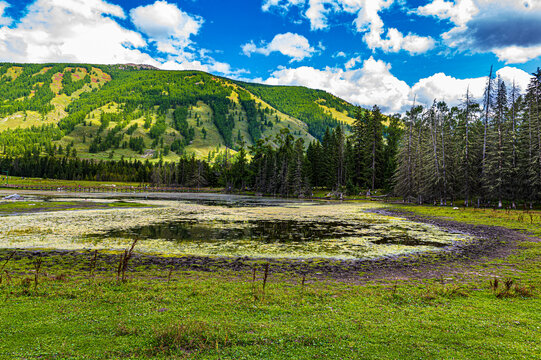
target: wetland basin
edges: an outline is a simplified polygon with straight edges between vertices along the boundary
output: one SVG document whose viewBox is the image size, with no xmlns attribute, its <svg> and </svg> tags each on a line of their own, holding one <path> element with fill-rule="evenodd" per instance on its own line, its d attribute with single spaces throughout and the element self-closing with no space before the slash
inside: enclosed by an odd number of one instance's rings
<svg viewBox="0 0 541 360">
<path fill-rule="evenodd" d="M 56 211 L 0 217 L 0 248 L 121 251 L 128 247 L 135 238 L 139 239 L 135 251 L 152 255 L 175 256 L 214 256 L 265 258 L 309 258 L 366 259 L 440 250 L 456 243 L 468 241 L 469 237 L 459 233 L 446 232 L 432 225 L 419 223 L 401 218 L 372 213 L 370 209 L 386 207 L 385 205 L 371 202 L 354 202 L 348 203 L 296 201 L 216 194 L 162 194 L 152 199 L 144 195 L 122 196 L 123 201 L 131 200 L 149 207 Z M 114 201 L 113 196 L 93 194 L 87 201 Z M 55 198 L 54 201 L 73 199 L 71 193 L 69 198 Z"/>
</svg>

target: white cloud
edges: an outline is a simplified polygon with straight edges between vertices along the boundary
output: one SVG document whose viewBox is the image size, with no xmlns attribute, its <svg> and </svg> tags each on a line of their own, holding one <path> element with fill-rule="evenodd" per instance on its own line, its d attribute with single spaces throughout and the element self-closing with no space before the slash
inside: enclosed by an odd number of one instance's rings
<svg viewBox="0 0 541 360">
<path fill-rule="evenodd" d="M 443 0 L 434 0 L 433 2 L 418 8 L 417 11 L 419 15 L 430 16 L 434 16 L 443 20 L 448 19 L 458 26 L 463 26 L 476 15 L 479 11 L 473 0 L 457 0 L 456 2 L 452 2 Z"/>
<path fill-rule="evenodd" d="M 379 13 L 389 8 L 396 0 L 285 0 L 281 1 L 277 0 L 266 0 L 263 7 L 264 10 L 268 10 L 273 7 L 278 7 L 285 11 L 292 6 L 301 6 L 306 8 L 304 15 L 310 22 L 312 30 L 323 30 L 329 27 L 329 17 L 333 14 L 339 14 L 344 13 L 356 16 L 353 22 L 357 31 L 364 34 L 363 39 L 371 50 L 380 49 L 386 52 L 396 52 L 404 50 L 412 54 L 418 54 L 423 53 L 433 48 L 435 43 L 431 37 L 425 37 L 414 34 L 403 35 L 398 29 L 394 28 L 386 29 L 383 21 Z"/>
<path fill-rule="evenodd" d="M 304 0 L 264 0 L 264 2 L 262 6 L 262 10 L 266 12 L 268 11 L 273 7 L 278 7 L 284 9 L 286 9 L 292 6 L 303 4 Z"/>
<path fill-rule="evenodd" d="M 511 46 L 500 48 L 495 48 L 491 51 L 497 56 L 500 61 L 503 61 L 508 64 L 511 63 L 515 64 L 518 63 L 523 63 L 541 56 L 541 45 L 537 46 L 526 47 L 516 46 Z"/>
<path fill-rule="evenodd" d="M 473 97 L 478 99 L 481 102 L 486 84 L 486 77 L 482 77 L 465 79 L 459 79 L 440 73 L 438 73 L 426 78 L 419 80 L 412 88 L 413 93 L 417 94 L 417 98 L 424 104 L 428 104 L 435 99 L 445 101 L 452 105 L 457 105 L 463 97 L 468 88 Z M 504 67 L 496 72 L 496 75 L 501 77 L 509 91 L 514 81 L 516 86 L 523 90 L 525 90 L 530 80 L 531 76 L 524 71 L 513 67 Z"/>
<path fill-rule="evenodd" d="M 339 11 L 340 7 L 338 2 L 334 0 L 309 0 L 308 4 L 309 4 L 308 8 L 305 13 L 306 18 L 310 19 L 311 29 L 314 30 L 321 30 L 327 28 L 328 26 L 327 22 L 328 14 L 333 11 Z"/>
<path fill-rule="evenodd" d="M 221 73 L 235 79 L 248 81 L 250 80 L 240 77 L 249 73 L 249 71 L 242 69 L 232 69 L 230 64 L 217 61 L 210 57 L 205 57 L 203 61 L 195 59 L 188 59 L 181 57 L 172 58 L 159 66 L 162 70 L 197 70 L 212 73 Z"/>
<path fill-rule="evenodd" d="M 346 57 L 346 53 L 342 51 L 340 51 L 333 56 L 334 57 Z"/>
<path fill-rule="evenodd" d="M 0 61 L 25 62 L 77 62 L 100 63 L 131 62 L 157 64 L 150 56 L 136 49 L 143 47 L 147 44 L 139 33 L 122 28 L 113 18 L 106 15 L 122 18 L 126 17 L 123 11 L 119 6 L 113 5 L 101 0 L 39 0 L 27 7 L 27 14 L 13 27 L 0 27 Z"/>
<path fill-rule="evenodd" d="M 274 72 L 264 83 L 276 85 L 298 85 L 325 90 L 335 95 L 345 99 L 353 103 L 365 106 L 380 105 L 387 111 L 398 111 L 406 106 L 410 89 L 406 83 L 393 76 L 390 72 L 390 65 L 371 57 L 363 62 L 362 68 L 354 70 L 345 70 L 334 68 L 328 68 L 321 70 L 306 66 L 297 68 L 282 69 Z"/>
<path fill-rule="evenodd" d="M 395 77 L 391 72 L 391 65 L 371 57 L 363 62 L 362 68 L 352 69 L 326 68 L 321 70 L 310 67 L 289 68 L 277 70 L 263 82 L 274 85 L 298 85 L 325 90 L 354 104 L 369 107 L 376 104 L 387 112 L 403 112 L 409 109 L 415 95 L 417 103 L 427 106 L 431 105 L 434 99 L 439 100 L 444 100 L 451 106 L 458 105 L 469 87 L 470 92 L 474 98 L 482 100 L 486 77 L 482 77 L 466 79 L 456 79 L 441 72 L 420 80 L 411 87 L 403 81 Z M 511 67 L 504 67 L 495 73 L 504 80 L 510 89 L 514 80 L 517 86 L 524 90 L 529 82 L 530 75 L 519 69 Z"/>
<path fill-rule="evenodd" d="M 412 88 L 412 93 L 416 94 L 417 102 L 427 105 L 432 103 L 432 100 L 445 101 L 452 105 L 456 105 L 462 99 L 468 88 L 473 97 L 480 97 L 483 93 L 486 81 L 485 78 L 458 79 L 447 75 L 443 73 L 437 73 L 429 77 L 419 80 Z"/>
<path fill-rule="evenodd" d="M 502 61 L 509 63 L 523 63 L 541 56 L 541 1 L 535 0 L 516 1 L 512 0 L 457 0 L 453 2 L 442 0 L 435 0 L 424 6 L 417 8 L 417 14 L 425 16 L 432 16 L 442 20 L 448 20 L 456 26 L 449 31 L 442 34 L 442 38 L 447 46 L 468 52 L 492 52 Z"/>
<path fill-rule="evenodd" d="M 291 62 L 298 61 L 311 57 L 316 51 L 309 43 L 308 39 L 301 35 L 288 32 L 283 34 L 277 34 L 270 43 L 266 44 L 263 43 L 259 48 L 253 41 L 242 46 L 243 53 L 249 57 L 252 53 L 259 53 L 267 56 L 274 52 L 279 52 L 282 54 L 291 58 Z"/>
<path fill-rule="evenodd" d="M 355 67 L 357 63 L 361 63 L 361 59 L 360 56 L 356 56 L 358 57 L 352 58 L 346 62 L 344 66 L 346 70 L 349 70 Z"/>
<path fill-rule="evenodd" d="M 522 91 L 526 91 L 528 85 L 532 77 L 532 75 L 520 69 L 513 67 L 507 66 L 497 71 L 497 75 L 501 77 L 506 84 L 508 89 L 515 83 L 515 86 L 519 87 Z"/>
<path fill-rule="evenodd" d="M 386 52 L 397 52 L 401 50 L 407 51 L 411 54 L 421 54 L 433 48 L 435 43 L 431 37 L 423 37 L 411 34 L 405 36 L 395 28 L 390 28 L 387 33 L 387 38 L 382 38 L 383 28 L 374 28 L 363 37 L 369 48 L 373 50 L 379 48 Z"/>
<path fill-rule="evenodd" d="M 4 14 L 6 8 L 11 7 L 9 6 L 11 5 L 4 1 L 0 1 L 0 26 L 7 26 L 11 24 L 12 23 L 12 19 L 8 17 L 7 18 Z"/>
<path fill-rule="evenodd" d="M 195 35 L 198 33 L 203 21 L 200 17 L 191 16 L 178 8 L 175 4 L 170 4 L 165 1 L 156 1 L 154 4 L 135 8 L 130 11 L 130 17 L 137 29 L 146 34 L 152 41 L 156 42 L 158 50 L 165 53 L 175 53 L 180 49 L 182 49 L 191 43 L 190 36 Z"/>
<path fill-rule="evenodd" d="M 190 35 L 195 34 L 201 25 L 201 20 L 194 17 L 196 24 L 184 17 L 185 13 L 171 8 L 164 2 L 157 2 L 146 9 L 149 19 L 158 15 L 160 9 L 170 9 L 169 14 L 163 14 L 163 21 L 154 26 L 140 19 L 136 20 L 139 27 L 145 30 L 151 41 L 158 41 L 164 50 L 168 50 L 167 45 L 175 48 L 175 54 L 168 54 L 167 59 L 156 59 L 146 52 L 148 46 L 147 42 L 139 32 L 126 29 L 115 20 L 127 18 L 121 7 L 109 3 L 103 0 L 38 0 L 25 8 L 25 14 L 12 27 L 0 26 L 0 62 L 32 62 L 36 63 L 53 62 L 93 63 L 102 64 L 129 63 L 143 63 L 166 69 L 195 69 L 235 76 L 245 71 L 231 69 L 230 65 L 216 60 L 207 54 L 206 49 L 196 49 L 189 39 Z M 4 10 L 6 3 L 0 1 L 0 11 Z M 141 14 L 140 9 L 134 17 Z M 170 31 L 169 39 L 165 34 Z"/>
</svg>

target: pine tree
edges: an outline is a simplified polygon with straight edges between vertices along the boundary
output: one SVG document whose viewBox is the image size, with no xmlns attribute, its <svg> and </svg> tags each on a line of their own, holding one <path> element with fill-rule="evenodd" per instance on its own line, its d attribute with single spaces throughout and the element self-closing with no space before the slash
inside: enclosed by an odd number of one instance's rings
<svg viewBox="0 0 541 360">
<path fill-rule="evenodd" d="M 355 120 L 352 127 L 353 135 L 352 134 L 353 144 L 353 148 L 355 160 L 355 174 L 353 175 L 354 183 L 359 186 L 366 187 L 368 183 L 366 176 L 366 170 L 368 163 L 368 159 L 365 146 L 367 127 L 367 122 L 368 112 L 361 108 L 357 107 L 355 116 Z"/>
<path fill-rule="evenodd" d="M 383 187 L 388 192 L 391 190 L 393 183 L 392 179 L 397 167 L 397 155 L 399 142 L 403 135 L 402 122 L 400 114 L 394 114 L 396 115 L 390 116 L 389 125 L 384 128 L 384 137 L 386 140 L 386 144 L 384 148 L 383 161 L 384 165 L 383 180 Z"/>
<path fill-rule="evenodd" d="M 366 138 L 367 152 L 369 155 L 369 165 L 368 172 L 371 192 L 375 192 L 376 186 L 382 185 L 380 180 L 383 173 L 382 159 L 383 143 L 382 128 L 383 116 L 378 106 L 376 104 L 367 118 Z"/>
<path fill-rule="evenodd" d="M 476 183 L 478 179 L 479 168 L 476 156 L 476 139 L 478 135 L 475 124 L 479 122 L 479 113 L 480 109 L 478 104 L 474 102 L 468 88 L 465 95 L 458 118 L 455 140 L 457 147 L 458 160 L 457 167 L 457 181 L 459 190 L 458 194 L 463 197 L 465 206 L 469 206 L 472 197 L 476 188 Z"/>
<path fill-rule="evenodd" d="M 517 122 L 520 111 L 522 99 L 519 90 L 513 80 L 513 85 L 509 95 L 510 97 L 510 104 L 509 115 L 511 123 L 511 141 L 512 145 L 511 162 L 511 167 L 509 173 L 508 185 L 510 190 L 510 198 L 512 208 L 516 208 L 516 202 L 518 189 L 520 182 L 518 168 L 518 151 L 517 147 L 518 143 L 518 129 Z"/>
<path fill-rule="evenodd" d="M 484 130 L 483 143 L 481 171 L 482 177 L 486 176 L 486 160 L 488 128 L 489 125 L 493 102 L 494 75 L 493 74 L 493 66 L 491 66 L 485 89 L 484 96 Z"/>
<path fill-rule="evenodd" d="M 503 198 L 506 196 L 505 191 L 505 182 L 509 168 L 508 159 L 509 152 L 507 146 L 509 137 L 507 131 L 507 92 L 505 84 L 499 77 L 497 83 L 496 97 L 494 105 L 494 116 L 489 128 L 488 135 L 488 145 L 486 153 L 485 182 L 486 195 L 488 199 L 494 199 L 498 204 L 498 208 L 503 208 Z"/>
<path fill-rule="evenodd" d="M 345 139 L 343 130 L 341 125 L 334 130 L 333 135 L 333 148 L 333 155 L 335 166 L 334 165 L 335 170 L 336 188 L 339 189 L 345 184 Z"/>
</svg>

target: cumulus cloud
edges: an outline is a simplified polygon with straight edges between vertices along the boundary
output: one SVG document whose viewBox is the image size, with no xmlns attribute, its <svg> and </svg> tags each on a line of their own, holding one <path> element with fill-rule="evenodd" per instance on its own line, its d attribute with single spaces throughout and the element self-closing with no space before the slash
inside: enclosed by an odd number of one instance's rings
<svg viewBox="0 0 541 360">
<path fill-rule="evenodd" d="M 433 48 L 435 44 L 434 40 L 430 37 L 423 37 L 411 34 L 405 36 L 396 29 L 392 28 L 389 29 L 386 37 L 382 37 L 383 32 L 382 28 L 375 28 L 366 34 L 364 38 L 369 48 L 373 50 L 379 48 L 386 52 L 397 52 L 401 50 L 405 50 L 411 54 L 421 54 Z"/>
<path fill-rule="evenodd" d="M 156 43 L 159 51 L 166 53 L 175 53 L 180 49 L 182 49 L 191 43 L 190 36 L 195 35 L 198 33 L 203 21 L 200 17 L 192 16 L 181 10 L 174 4 L 167 3 L 166 1 L 157 1 L 153 4 L 135 8 L 130 11 L 130 17 L 137 29 L 148 36 L 152 41 Z"/>
<path fill-rule="evenodd" d="M 463 79 L 458 79 L 441 72 L 420 80 L 411 86 L 391 74 L 391 65 L 371 57 L 362 63 L 362 67 L 355 69 L 351 68 L 344 70 L 337 68 L 326 68 L 322 70 L 306 66 L 295 68 L 286 68 L 275 71 L 263 82 L 273 85 L 298 85 L 325 90 L 354 104 L 369 107 L 375 104 L 379 105 L 385 112 L 404 112 L 410 108 L 415 95 L 417 103 L 427 106 L 431 105 L 434 99 L 446 101 L 451 106 L 458 105 L 468 87 L 473 97 L 482 100 L 486 77 Z M 530 75 L 519 69 L 511 67 L 505 67 L 496 72 L 509 87 L 514 83 L 524 91 L 529 81 Z"/>
<path fill-rule="evenodd" d="M 274 52 L 278 52 L 291 58 L 291 62 L 298 61 L 311 57 L 316 51 L 309 43 L 308 39 L 303 36 L 289 32 L 282 34 L 277 34 L 270 43 L 267 44 L 263 43 L 258 47 L 253 41 L 242 46 L 243 53 L 248 56 L 254 53 L 262 54 L 267 56 Z"/>
<path fill-rule="evenodd" d="M 227 64 L 215 60 L 203 49 L 196 49 L 190 37 L 198 32 L 203 21 L 199 18 L 187 15 L 175 6 L 159 0 L 152 5 L 137 8 L 129 14 L 139 30 L 145 34 L 150 42 L 156 42 L 161 51 L 167 53 L 166 59 L 156 59 L 148 53 L 148 41 L 140 32 L 127 29 L 119 24 L 118 19 L 127 19 L 123 8 L 103 0 L 37 0 L 26 8 L 23 16 L 12 26 L 1 26 L 4 22 L 11 23 L 11 19 L 5 21 L 1 15 L 8 4 L 0 0 L 0 61 L 11 62 L 64 62 L 110 64 L 119 63 L 143 63 L 166 69 L 196 69 L 230 75 L 241 74 L 244 70 L 234 70 Z M 140 19 L 144 15 L 148 15 L 148 19 Z M 156 20 L 157 24 L 152 24 L 152 19 Z M 168 53 L 174 49 L 174 54 Z"/>
<path fill-rule="evenodd" d="M 448 19 L 458 26 L 463 26 L 476 15 L 479 11 L 473 0 L 458 0 L 454 2 L 442 0 L 434 0 L 433 2 L 418 8 L 416 12 L 420 15 L 429 16 L 434 16 L 440 19 Z"/>
<path fill-rule="evenodd" d="M 15 27 L 0 27 L 0 61 L 25 62 L 52 62 L 56 61 L 101 63 L 122 62 L 157 63 L 148 55 L 136 49 L 146 45 L 145 41 L 139 33 L 122 28 L 112 17 L 125 18 L 125 14 L 121 7 L 113 5 L 101 0 L 66 0 L 62 1 L 48 0 L 38 0 L 27 7 L 27 12 L 18 22 Z"/>
<path fill-rule="evenodd" d="M 0 1 L 0 26 L 4 26 L 9 25 L 12 23 L 12 19 L 4 15 L 6 7 L 7 9 L 11 5 L 4 1 Z"/>
<path fill-rule="evenodd" d="M 467 91 L 468 87 L 471 94 L 475 97 L 480 97 L 483 93 L 486 82 L 486 79 L 481 77 L 480 78 L 458 79 L 440 72 L 426 78 L 420 80 L 412 87 L 412 91 L 416 96 L 417 102 L 426 105 L 432 104 L 432 100 L 445 101 L 455 106 Z"/>
<path fill-rule="evenodd" d="M 422 103 L 428 104 L 435 99 L 445 101 L 452 105 L 457 105 L 465 93 L 468 88 L 473 97 L 478 99 L 481 102 L 486 84 L 487 78 L 483 77 L 464 79 L 458 79 L 441 73 L 437 73 L 427 78 L 421 79 L 412 87 L 412 91 Z M 522 70 L 512 67 L 507 66 L 495 72 L 505 83 L 509 90 L 513 84 L 521 90 L 525 90 L 531 78 L 529 74 Z"/>
<path fill-rule="evenodd" d="M 417 9 L 418 15 L 431 16 L 454 23 L 455 27 L 441 36 L 447 45 L 463 51 L 480 52 L 492 52 L 502 61 L 509 63 L 524 63 L 541 55 L 541 1 L 522 1 L 500 0 L 493 1 L 483 0 L 458 0 L 454 2 L 439 0 L 435 0 L 427 5 Z"/>
<path fill-rule="evenodd" d="M 240 77 L 249 73 L 249 71 L 242 69 L 233 69 L 230 64 L 218 61 L 209 56 L 205 55 L 198 59 L 194 55 L 187 57 L 183 55 L 180 55 L 176 57 L 170 57 L 169 60 L 159 66 L 162 70 L 197 70 L 212 73 L 220 73 L 239 80 L 248 80 L 244 78 Z"/>
<path fill-rule="evenodd" d="M 276 8 L 287 9 L 291 6 L 301 5 L 304 1 L 305 0 L 264 0 L 262 7 L 263 12 L 264 11 L 269 11 L 272 7 Z"/>
<path fill-rule="evenodd" d="M 359 56 L 352 58 L 346 62 L 344 66 L 346 70 L 348 70 L 354 68 L 357 64 L 362 62 L 360 56 Z"/>
<path fill-rule="evenodd" d="M 430 37 L 425 37 L 414 34 L 409 34 L 405 35 L 395 28 L 386 28 L 382 19 L 379 13 L 389 8 L 396 0 L 274 0 L 266 0 L 263 6 L 263 10 L 267 11 L 275 6 L 285 11 L 292 6 L 298 6 L 305 9 L 304 16 L 309 20 L 312 30 L 323 30 L 329 27 L 329 17 L 333 14 L 340 14 L 344 13 L 353 15 L 355 17 L 353 21 L 356 31 L 364 34 L 363 39 L 371 50 L 380 49 L 386 52 L 397 52 L 404 50 L 412 54 L 418 54 L 426 52 L 434 47 L 435 41 Z"/>
<path fill-rule="evenodd" d="M 380 105 L 387 111 L 398 111 L 406 106 L 410 88 L 405 82 L 398 79 L 390 73 L 391 65 L 371 57 L 364 61 L 361 69 L 351 70 L 344 70 L 336 68 L 328 68 L 321 70 L 305 66 L 297 68 L 289 68 L 278 70 L 272 73 L 270 78 L 266 79 L 265 83 L 273 85 L 298 85 L 325 90 L 335 95 L 345 99 L 353 103 L 365 106 Z"/>
</svg>

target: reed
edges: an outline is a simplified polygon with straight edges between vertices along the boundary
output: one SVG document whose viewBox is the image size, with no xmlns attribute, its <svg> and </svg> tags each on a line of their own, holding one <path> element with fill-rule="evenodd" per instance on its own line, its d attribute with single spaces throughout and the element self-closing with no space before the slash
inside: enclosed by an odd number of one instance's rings
<svg viewBox="0 0 541 360">
<path fill-rule="evenodd" d="M 258 300 L 257 299 L 256 289 L 255 285 L 256 277 L 256 265 L 254 264 L 252 268 L 252 293 L 254 297 L 254 301 Z"/>
<path fill-rule="evenodd" d="M 262 289 L 262 298 L 263 302 L 265 298 L 265 292 L 266 284 L 268 279 L 269 269 L 270 264 L 268 263 L 265 264 L 265 269 L 264 273 Z"/>
<path fill-rule="evenodd" d="M 171 264 L 169 270 L 167 278 L 167 282 L 170 282 L 174 268 L 174 266 L 175 265 Z"/>
<path fill-rule="evenodd" d="M 89 269 L 89 275 L 91 278 L 94 277 L 95 273 L 95 270 L 97 262 L 97 255 L 98 251 L 96 250 L 94 253 L 93 257 L 92 257 Z"/>
<path fill-rule="evenodd" d="M 119 281 L 125 282 L 126 280 L 126 271 L 129 261 L 133 255 L 133 251 L 139 239 L 135 239 L 132 244 L 130 248 L 127 250 L 125 250 L 119 261 L 119 263 L 117 269 L 117 282 L 121 282 Z"/>
<path fill-rule="evenodd" d="M 35 264 L 34 262 L 35 268 L 34 287 L 34 291 L 36 291 L 38 286 L 39 280 L 39 275 L 42 263 L 42 259 L 41 258 L 37 258 L 39 259 L 36 259 Z"/>
<path fill-rule="evenodd" d="M 304 293 L 304 289 L 306 280 L 306 276 L 304 273 L 301 281 L 301 298 L 302 300 Z"/>
<path fill-rule="evenodd" d="M 13 258 L 16 252 L 14 250 L 14 252 L 10 254 L 10 255 L 3 264 L 0 268 L 0 284 L 2 284 L 3 278 L 3 274 L 5 273 L 9 280 L 9 275 L 7 271 L 5 269 L 10 260 Z"/>
</svg>

